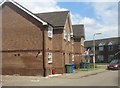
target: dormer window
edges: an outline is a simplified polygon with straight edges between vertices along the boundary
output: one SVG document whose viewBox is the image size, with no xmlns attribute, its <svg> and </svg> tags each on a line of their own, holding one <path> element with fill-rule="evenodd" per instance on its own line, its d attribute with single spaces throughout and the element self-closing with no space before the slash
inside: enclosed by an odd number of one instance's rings
<svg viewBox="0 0 120 88">
<path fill-rule="evenodd" d="M 99 46 L 99 51 L 103 51 L 104 49 L 104 45 L 105 44 L 101 43 L 97 46 Z"/>
<path fill-rule="evenodd" d="M 113 51 L 113 46 L 112 42 L 109 42 L 108 45 L 108 51 Z"/>
<path fill-rule="evenodd" d="M 48 37 L 51 38 L 53 37 L 53 27 L 49 25 L 48 28 Z"/>
<path fill-rule="evenodd" d="M 97 46 L 103 46 L 103 44 L 101 43 Z"/>
<path fill-rule="evenodd" d="M 108 45 L 112 45 L 112 42 L 109 42 Z"/>
</svg>

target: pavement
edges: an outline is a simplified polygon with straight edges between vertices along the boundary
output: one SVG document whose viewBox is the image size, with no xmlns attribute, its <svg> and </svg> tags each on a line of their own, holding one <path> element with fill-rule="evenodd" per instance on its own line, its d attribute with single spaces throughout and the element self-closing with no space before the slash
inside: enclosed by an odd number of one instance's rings
<svg viewBox="0 0 120 88">
<path fill-rule="evenodd" d="M 99 65 L 98 68 L 94 69 L 96 70 L 92 69 L 88 70 L 89 69 L 75 69 L 74 73 L 67 73 L 60 75 L 61 74 L 51 75 L 47 77 L 53 78 L 57 78 L 70 79 L 75 79 L 85 77 L 92 75 L 95 75 L 109 70 L 106 70 L 106 65 Z M 57 77 L 57 75 L 58 75 L 58 76 Z"/>
<path fill-rule="evenodd" d="M 46 77 L 36 76 L 26 76 L 12 75 L 13 76 L 7 75 L 3 75 L 2 78 L 2 84 L 5 85 L 9 86 L 14 85 L 24 85 L 22 86 L 27 85 L 38 85 L 34 83 L 39 83 L 39 85 L 47 85 L 48 83 L 48 87 L 49 85 L 53 85 L 56 81 L 57 80 L 61 81 L 59 83 L 63 84 L 61 83 L 63 82 L 64 84 L 64 81 L 67 81 L 73 79 L 73 80 L 75 79 L 79 79 L 83 77 L 87 77 L 91 75 L 94 75 L 108 71 L 107 69 L 106 71 L 106 65 L 100 65 L 102 66 L 98 65 L 100 66 L 94 70 L 95 69 L 88 69 L 90 70 L 84 69 L 76 69 L 74 73 L 70 73 L 60 74 L 50 75 Z M 46 84 L 44 84 L 45 82 Z"/>
</svg>

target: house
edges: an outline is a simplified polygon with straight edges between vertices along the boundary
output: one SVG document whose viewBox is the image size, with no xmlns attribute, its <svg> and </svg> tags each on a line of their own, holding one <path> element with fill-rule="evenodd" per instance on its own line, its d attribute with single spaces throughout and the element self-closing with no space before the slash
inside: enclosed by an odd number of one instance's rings
<svg viewBox="0 0 120 88">
<path fill-rule="evenodd" d="M 2 14 L 2 55 L 2 74 L 5 75 L 11 75 L 15 74 L 26 75 L 37 75 L 46 76 L 50 74 L 50 72 L 48 68 L 46 67 L 51 67 L 50 63 L 52 62 L 51 54 L 53 39 L 52 40 L 53 34 L 53 29 L 52 25 L 45 21 L 44 21 L 36 16 L 32 13 L 17 3 L 11 0 L 4 0 L 0 5 L 0 14 Z"/>
<path fill-rule="evenodd" d="M 96 62 L 110 62 L 113 58 L 114 57 L 120 58 L 120 53 L 119 55 L 120 50 L 120 46 L 119 39 L 120 37 L 115 37 L 111 38 L 99 39 L 95 40 L 95 46 L 96 44 L 95 48 L 96 52 L 95 51 L 96 57 Z M 91 41 L 85 41 L 85 49 L 89 49 L 88 48 L 92 51 L 93 51 L 93 40 L 89 40 Z"/>
<path fill-rule="evenodd" d="M 85 31 L 84 26 L 84 25 L 79 24 L 77 25 L 72 25 L 73 30 L 74 42 L 73 46 L 74 56 L 74 60 L 75 68 L 79 68 L 80 66 L 81 58 L 83 57 L 81 57 L 84 52 L 84 44 L 85 34 L 84 29 Z"/>
<path fill-rule="evenodd" d="M 70 13 L 69 11 L 59 11 L 55 12 L 50 12 L 44 13 L 40 13 L 34 14 L 41 19 L 42 19 L 47 22 L 53 25 L 53 34 L 52 49 L 52 63 L 49 63 L 52 65 L 53 69 L 55 69 L 57 73 L 65 73 L 65 65 L 67 64 L 71 64 L 73 63 L 71 58 L 73 57 L 72 40 L 72 35 L 73 33 L 71 24 Z"/>
</svg>

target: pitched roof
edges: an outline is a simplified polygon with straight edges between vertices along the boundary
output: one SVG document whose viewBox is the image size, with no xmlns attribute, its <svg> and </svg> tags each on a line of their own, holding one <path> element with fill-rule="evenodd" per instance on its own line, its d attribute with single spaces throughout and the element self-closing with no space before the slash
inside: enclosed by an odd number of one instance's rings
<svg viewBox="0 0 120 88">
<path fill-rule="evenodd" d="M 73 33 L 74 36 L 79 38 L 80 37 L 85 37 L 84 30 L 84 25 L 79 25 L 81 24 L 77 25 L 72 25 Z"/>
<path fill-rule="evenodd" d="M 42 23 L 43 25 L 47 25 L 47 22 L 46 22 L 42 20 L 36 16 L 31 12 L 16 2 L 12 0 L 4 0 L 0 3 L 0 7 L 7 2 L 11 3 L 16 6 L 20 9 L 25 12 L 31 16 L 35 19 Z"/>
<path fill-rule="evenodd" d="M 101 43 L 104 45 L 109 45 L 107 44 L 112 43 L 114 45 L 118 44 L 120 37 L 116 37 L 112 38 L 108 38 L 95 40 L 96 46 L 99 46 L 100 42 Z M 89 40 L 91 41 L 85 41 L 85 47 L 89 47 L 93 46 L 93 40 Z"/>
<path fill-rule="evenodd" d="M 35 14 L 36 16 L 44 20 L 45 21 L 46 21 L 55 27 L 64 27 L 66 21 L 69 11 L 57 11 L 55 12 L 51 12 L 43 13 L 39 13 Z"/>
</svg>

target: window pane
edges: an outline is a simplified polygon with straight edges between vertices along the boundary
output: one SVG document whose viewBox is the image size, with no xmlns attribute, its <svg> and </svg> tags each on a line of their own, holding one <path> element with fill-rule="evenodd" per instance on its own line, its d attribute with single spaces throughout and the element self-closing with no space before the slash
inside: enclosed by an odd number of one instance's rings
<svg viewBox="0 0 120 88">
<path fill-rule="evenodd" d="M 101 46 L 100 48 L 99 46 L 99 51 L 103 51 L 103 46 Z"/>
<path fill-rule="evenodd" d="M 102 55 L 98 55 L 98 61 L 100 62 L 104 61 L 104 56 Z"/>
<path fill-rule="evenodd" d="M 48 37 L 52 38 L 53 36 L 53 29 L 50 25 L 48 28 Z"/>
<path fill-rule="evenodd" d="M 108 62 L 112 61 L 114 59 L 114 55 L 109 55 L 108 60 Z"/>
<path fill-rule="evenodd" d="M 48 52 L 48 63 L 52 63 L 52 53 L 50 52 Z"/>
<path fill-rule="evenodd" d="M 109 45 L 108 48 L 109 51 L 112 51 L 113 50 L 113 46 L 111 45 Z"/>
</svg>

